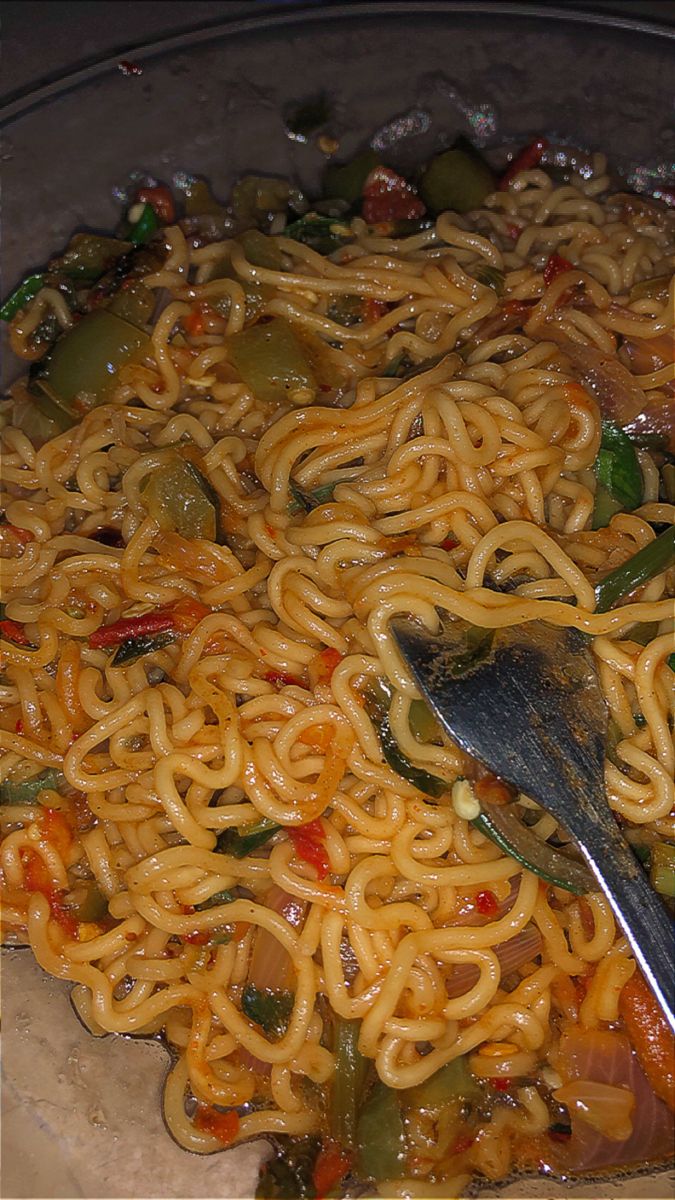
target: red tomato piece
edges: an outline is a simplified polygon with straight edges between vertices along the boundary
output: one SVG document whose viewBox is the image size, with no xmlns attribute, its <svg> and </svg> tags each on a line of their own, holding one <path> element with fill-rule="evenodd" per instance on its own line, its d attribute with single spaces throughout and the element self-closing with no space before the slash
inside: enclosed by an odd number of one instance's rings
<svg viewBox="0 0 675 1200">
<path fill-rule="evenodd" d="M 370 225 L 386 221 L 412 219 L 422 217 L 426 211 L 425 205 L 408 182 L 394 171 L 384 166 L 377 166 L 369 175 L 364 185 L 362 215 Z"/>
</svg>

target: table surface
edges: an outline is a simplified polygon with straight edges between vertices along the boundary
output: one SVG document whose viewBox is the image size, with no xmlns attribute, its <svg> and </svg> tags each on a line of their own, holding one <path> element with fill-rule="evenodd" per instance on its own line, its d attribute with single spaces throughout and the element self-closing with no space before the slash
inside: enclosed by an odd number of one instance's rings
<svg viewBox="0 0 675 1200">
<path fill-rule="evenodd" d="M 151 0 L 81 0 L 74 4 L 71 0 L 6 0 L 3 6 L 2 31 L 2 81 L 0 85 L 0 99 L 21 94 L 47 79 L 57 78 L 80 66 L 117 52 L 122 56 L 133 47 L 195 27 L 206 26 L 225 20 L 293 7 L 328 7 L 331 0 L 318 0 L 318 4 L 301 4 L 296 0 L 207 0 L 164 0 L 161 4 Z M 610 13 L 616 15 L 675 24 L 675 0 L 557 0 L 557 7 Z"/>
</svg>

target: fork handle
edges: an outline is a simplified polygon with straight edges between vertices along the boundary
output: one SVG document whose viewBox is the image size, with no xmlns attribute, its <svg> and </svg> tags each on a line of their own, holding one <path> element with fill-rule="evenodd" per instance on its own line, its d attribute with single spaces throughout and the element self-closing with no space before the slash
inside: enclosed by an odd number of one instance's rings
<svg viewBox="0 0 675 1200">
<path fill-rule="evenodd" d="M 577 798 L 576 805 L 570 806 L 567 822 L 569 832 L 576 838 L 612 908 L 615 918 L 623 930 L 639 965 L 661 1007 L 671 1029 L 675 1034 L 675 926 L 665 906 L 651 886 L 644 871 L 626 843 L 608 809 L 606 820 L 600 820 L 597 813 L 590 813 L 584 802 Z"/>
</svg>

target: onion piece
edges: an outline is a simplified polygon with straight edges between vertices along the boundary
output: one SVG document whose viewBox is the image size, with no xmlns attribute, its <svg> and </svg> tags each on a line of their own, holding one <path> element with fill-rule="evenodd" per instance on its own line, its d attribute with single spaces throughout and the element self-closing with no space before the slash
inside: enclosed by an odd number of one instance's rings
<svg viewBox="0 0 675 1200">
<path fill-rule="evenodd" d="M 620 1143 L 594 1129 L 571 1107 L 572 1136 L 564 1149 L 565 1165 L 572 1170 L 585 1170 L 662 1160 L 670 1156 L 675 1139 L 675 1119 L 667 1107 L 654 1093 L 626 1036 L 614 1031 L 585 1031 L 574 1029 L 563 1036 L 555 1065 L 566 1084 L 582 1080 L 628 1089 L 635 1097 L 632 1133 Z"/>
<path fill-rule="evenodd" d="M 603 416 L 616 421 L 620 425 L 624 426 L 644 410 L 647 404 L 647 397 L 630 372 L 615 356 L 605 354 L 596 347 L 573 342 L 563 334 L 549 321 L 544 325 L 543 335 L 557 343 L 567 358 L 571 372 L 577 380 L 595 396 Z"/>
<path fill-rule="evenodd" d="M 528 962 L 542 951 L 542 939 L 539 930 L 532 926 L 494 948 L 500 965 L 502 978 Z M 479 977 L 479 970 L 475 965 L 466 963 L 456 966 L 446 982 L 446 991 L 448 998 L 453 999 L 463 995 L 475 985 Z"/>
<path fill-rule="evenodd" d="M 568 1108 L 571 1114 L 575 1113 L 583 1121 L 606 1138 L 614 1142 L 624 1142 L 631 1137 L 633 1130 L 632 1114 L 635 1107 L 635 1096 L 629 1089 L 598 1082 L 594 1080 L 578 1080 L 563 1086 L 553 1093 L 554 1099 Z"/>
</svg>

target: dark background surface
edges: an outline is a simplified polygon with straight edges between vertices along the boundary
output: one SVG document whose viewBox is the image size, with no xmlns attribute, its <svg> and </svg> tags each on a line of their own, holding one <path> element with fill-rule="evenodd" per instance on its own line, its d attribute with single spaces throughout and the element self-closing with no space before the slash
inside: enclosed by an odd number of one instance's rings
<svg viewBox="0 0 675 1200">
<path fill-rule="evenodd" d="M 261 12 L 306 7 L 328 7 L 331 0 L 319 0 L 318 4 L 303 4 L 288 0 L 269 3 L 263 0 L 108 0 L 5 0 L 2 12 L 2 74 L 0 84 L 0 99 L 25 93 L 38 84 L 61 76 L 76 68 L 118 52 L 123 53 L 136 46 L 192 28 L 206 26 L 238 17 L 259 16 Z M 651 20 L 675 25 L 675 0 L 557 0 L 557 8 L 576 9 L 647 21 Z"/>
</svg>

